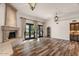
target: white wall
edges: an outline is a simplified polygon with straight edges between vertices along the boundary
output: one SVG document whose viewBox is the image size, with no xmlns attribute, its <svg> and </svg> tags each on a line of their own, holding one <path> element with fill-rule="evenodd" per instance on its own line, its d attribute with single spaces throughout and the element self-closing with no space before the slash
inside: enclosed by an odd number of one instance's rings
<svg viewBox="0 0 79 59">
<path fill-rule="evenodd" d="M 46 22 L 45 27 L 46 25 L 45 29 L 49 26 L 51 29 L 51 38 L 56 38 L 68 40 L 70 39 L 69 32 L 70 34 L 70 24 L 72 21 L 73 20 L 77 20 L 79 23 L 79 18 L 75 18 L 73 19 L 67 19 L 63 20 L 63 18 L 60 22 L 59 20 L 59 24 L 56 24 L 54 21 L 54 19 L 51 19 Z M 46 29 L 46 31 L 47 31 L 47 30 Z M 47 33 L 46 32 L 46 34 L 47 34 Z"/>
<path fill-rule="evenodd" d="M 5 4 L 0 4 L 0 42 L 2 42 L 2 33 L 1 26 L 4 25 L 5 20 L 4 22 L 5 18 Z"/>
<path fill-rule="evenodd" d="M 21 37 L 21 21 L 20 17 L 22 16 L 17 10 L 17 27 L 19 27 L 20 28 L 19 31 L 19 36 Z"/>
</svg>

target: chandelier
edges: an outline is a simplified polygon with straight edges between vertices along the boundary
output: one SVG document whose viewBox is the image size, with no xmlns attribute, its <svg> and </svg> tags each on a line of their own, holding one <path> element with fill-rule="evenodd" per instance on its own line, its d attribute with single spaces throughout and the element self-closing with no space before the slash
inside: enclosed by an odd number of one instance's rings
<svg viewBox="0 0 79 59">
<path fill-rule="evenodd" d="M 58 23 L 59 18 L 56 11 L 56 14 L 54 18 L 56 20 L 54 20 L 56 23 L 57 25 Z"/>
<path fill-rule="evenodd" d="M 36 3 L 28 3 L 32 11 L 35 9 L 36 5 Z"/>
</svg>

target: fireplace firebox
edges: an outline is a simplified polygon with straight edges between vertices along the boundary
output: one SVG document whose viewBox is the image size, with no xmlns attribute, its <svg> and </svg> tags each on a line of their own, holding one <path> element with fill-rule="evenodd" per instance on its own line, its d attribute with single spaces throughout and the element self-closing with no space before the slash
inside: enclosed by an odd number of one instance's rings
<svg viewBox="0 0 79 59">
<path fill-rule="evenodd" d="M 16 38 L 16 31 L 12 32 L 10 32 L 9 35 L 8 39 Z"/>
</svg>

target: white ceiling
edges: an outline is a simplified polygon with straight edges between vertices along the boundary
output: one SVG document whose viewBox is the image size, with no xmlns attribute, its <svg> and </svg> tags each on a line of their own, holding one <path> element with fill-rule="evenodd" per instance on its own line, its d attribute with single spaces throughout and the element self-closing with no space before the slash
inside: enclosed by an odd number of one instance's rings
<svg viewBox="0 0 79 59">
<path fill-rule="evenodd" d="M 70 14 L 74 14 L 75 13 L 79 14 L 79 4 L 77 3 L 37 3 L 36 8 L 35 7 L 34 11 L 32 11 L 27 3 L 13 3 L 12 5 L 17 8 L 17 10 L 25 14 L 32 16 L 37 17 L 41 19 L 49 19 L 55 16 L 56 11 L 57 12 L 59 16 L 64 16 Z"/>
</svg>

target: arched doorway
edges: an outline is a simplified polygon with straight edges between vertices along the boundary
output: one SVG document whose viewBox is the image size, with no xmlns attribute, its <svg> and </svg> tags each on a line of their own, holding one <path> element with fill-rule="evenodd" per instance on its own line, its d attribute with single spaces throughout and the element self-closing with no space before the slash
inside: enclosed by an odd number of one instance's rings
<svg viewBox="0 0 79 59">
<path fill-rule="evenodd" d="M 50 37 L 50 33 L 51 31 L 50 27 L 47 27 L 47 37 Z"/>
</svg>

